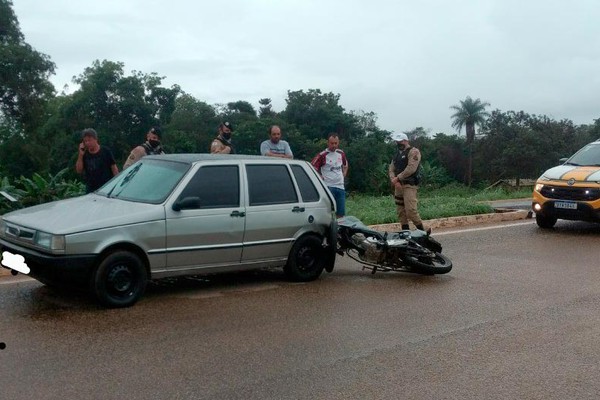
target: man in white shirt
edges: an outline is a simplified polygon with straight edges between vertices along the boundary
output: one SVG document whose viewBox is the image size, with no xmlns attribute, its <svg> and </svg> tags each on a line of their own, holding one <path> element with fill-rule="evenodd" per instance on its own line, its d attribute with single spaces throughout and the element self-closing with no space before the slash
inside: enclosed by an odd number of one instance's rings
<svg viewBox="0 0 600 400">
<path fill-rule="evenodd" d="M 311 163 L 323 179 L 325 184 L 329 189 L 333 195 L 336 201 L 336 214 L 338 218 L 345 216 L 345 192 L 344 179 L 347 174 L 349 166 L 344 152 L 339 149 L 339 138 L 337 134 L 331 133 L 328 139 L 328 147 L 312 159 Z"/>
</svg>

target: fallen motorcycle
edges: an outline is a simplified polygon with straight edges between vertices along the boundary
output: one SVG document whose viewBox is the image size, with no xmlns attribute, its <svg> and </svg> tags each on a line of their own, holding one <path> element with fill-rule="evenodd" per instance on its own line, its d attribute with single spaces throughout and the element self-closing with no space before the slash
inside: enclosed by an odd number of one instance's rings
<svg viewBox="0 0 600 400">
<path fill-rule="evenodd" d="M 373 230 L 364 224 L 357 217 L 347 216 L 338 220 L 337 252 L 341 255 L 345 254 L 364 265 L 363 268 L 370 269 L 373 274 L 378 271 L 389 272 L 389 271 L 406 272 L 428 275 L 448 273 L 452 268 L 452 261 L 446 256 L 442 254 L 442 246 L 438 241 L 431 237 L 429 233 L 421 230 L 405 230 L 398 232 L 381 232 Z"/>
</svg>

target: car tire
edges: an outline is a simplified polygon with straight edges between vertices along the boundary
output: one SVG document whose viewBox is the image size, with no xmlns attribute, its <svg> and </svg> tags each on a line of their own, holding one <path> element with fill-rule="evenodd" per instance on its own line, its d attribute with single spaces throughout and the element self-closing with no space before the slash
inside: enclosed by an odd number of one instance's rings
<svg viewBox="0 0 600 400">
<path fill-rule="evenodd" d="M 313 235 L 307 235 L 299 238 L 293 245 L 286 265 L 284 268 L 284 272 L 289 279 L 296 282 L 306 282 L 314 280 L 318 278 L 325 268 L 326 258 L 325 252 L 322 244 L 322 240 Z"/>
<path fill-rule="evenodd" d="M 543 214 L 536 213 L 536 222 L 539 227 L 545 229 L 551 229 L 555 225 L 557 221 L 557 217 L 552 217 L 541 215 Z"/>
<path fill-rule="evenodd" d="M 129 307 L 136 303 L 144 293 L 147 282 L 147 273 L 144 265 L 140 257 L 133 253 L 128 251 L 117 251 L 107 255 L 98 266 L 94 272 L 92 278 L 92 293 L 101 305 L 111 308 Z"/>
</svg>

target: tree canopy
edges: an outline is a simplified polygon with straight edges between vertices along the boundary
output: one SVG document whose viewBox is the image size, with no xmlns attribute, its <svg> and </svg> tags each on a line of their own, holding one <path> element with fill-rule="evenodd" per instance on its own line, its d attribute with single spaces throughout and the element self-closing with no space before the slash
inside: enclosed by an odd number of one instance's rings
<svg viewBox="0 0 600 400">
<path fill-rule="evenodd" d="M 163 77 L 154 72 L 126 71 L 123 62 L 96 59 L 73 80 L 78 87 L 72 94 L 57 94 L 49 80 L 55 67 L 49 56 L 39 53 L 26 43 L 10 0 L 0 0 L 0 151 L 0 179 L 59 172 L 68 167 L 66 178 L 76 178 L 73 168 L 82 129 L 92 127 L 98 131 L 101 143 L 110 147 L 121 166 L 132 147 L 141 143 L 151 126 L 161 126 L 163 144 L 167 152 L 208 152 L 210 143 L 216 135 L 219 123 L 227 120 L 234 125 L 233 141 L 238 153 L 259 154 L 260 143 L 268 138 L 270 125 L 279 125 L 296 158 L 308 160 L 325 148 L 329 133 L 337 132 L 350 163 L 348 190 L 369 193 L 390 193 L 386 168 L 396 150 L 395 144 L 388 139 L 391 132 L 379 128 L 377 114 L 371 111 L 344 109 L 339 93 L 323 92 L 317 88 L 288 90 L 284 110 L 274 110 L 271 98 L 261 98 L 256 106 L 244 99 L 221 104 L 210 104 L 182 90 L 178 85 L 163 86 Z M 484 185 L 501 178 L 535 178 L 545 169 L 558 163 L 558 159 L 572 154 L 584 144 L 600 137 L 600 118 L 589 125 L 576 126 L 571 120 L 556 121 L 546 116 L 531 115 L 523 111 L 487 111 L 488 102 L 467 97 L 450 107 L 454 112 L 451 117 L 452 127 L 466 130 L 466 139 L 441 132 L 432 136 L 426 126 L 406 129 L 412 144 L 421 150 L 425 174 L 423 185 L 440 186 L 457 181 Z M 480 135 L 475 134 L 476 125 L 480 127 Z"/>
<path fill-rule="evenodd" d="M 30 45 L 26 43 L 10 0 L 0 0 L 0 110 L 7 118 L 14 119 L 26 132 L 35 129 L 44 117 L 43 108 L 45 104 L 54 94 L 54 88 L 48 78 L 54 74 L 55 64 L 51 61 L 49 56 L 34 50 Z"/>
</svg>

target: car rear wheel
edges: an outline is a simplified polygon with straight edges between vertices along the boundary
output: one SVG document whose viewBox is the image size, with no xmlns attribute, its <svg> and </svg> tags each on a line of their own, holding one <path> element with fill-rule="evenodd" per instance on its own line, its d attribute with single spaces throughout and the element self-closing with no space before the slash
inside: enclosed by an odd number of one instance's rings
<svg viewBox="0 0 600 400">
<path fill-rule="evenodd" d="M 92 293 L 101 304 L 109 308 L 128 307 L 136 303 L 143 294 L 145 290 L 147 282 L 147 274 L 143 263 L 137 255 L 128 251 L 116 251 L 106 256 L 96 269 L 92 277 Z"/>
<path fill-rule="evenodd" d="M 536 213 L 536 221 L 537 225 L 541 228 L 548 229 L 553 228 L 557 221 L 557 217 L 552 217 L 541 215 L 543 214 Z"/>
<path fill-rule="evenodd" d="M 313 235 L 307 235 L 299 238 L 292 247 L 286 266 L 284 267 L 284 271 L 288 278 L 297 282 L 305 282 L 315 280 L 320 276 L 324 269 L 326 261 L 325 252 L 322 244 L 322 240 Z"/>
</svg>

